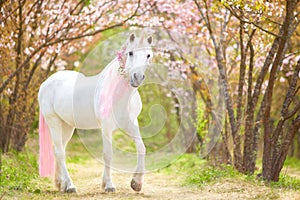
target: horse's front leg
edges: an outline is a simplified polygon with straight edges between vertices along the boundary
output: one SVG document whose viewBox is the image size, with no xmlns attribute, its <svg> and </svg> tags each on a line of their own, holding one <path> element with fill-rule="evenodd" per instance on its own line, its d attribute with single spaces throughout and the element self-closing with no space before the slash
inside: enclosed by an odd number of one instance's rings
<svg viewBox="0 0 300 200">
<path fill-rule="evenodd" d="M 111 165 L 113 152 L 112 147 L 112 131 L 104 128 L 102 130 L 103 149 L 103 157 L 105 166 L 104 167 L 103 177 L 102 184 L 102 188 L 105 189 L 106 192 L 115 192 L 115 187 L 112 181 L 111 171 L 110 167 Z"/>
<path fill-rule="evenodd" d="M 129 133 L 133 139 L 135 143 L 137 151 L 138 156 L 136 172 L 134 173 L 133 178 L 131 182 L 131 187 L 133 190 L 138 192 L 141 191 L 143 180 L 143 176 L 145 172 L 145 161 L 146 149 L 141 136 L 140 133 L 137 120 L 136 120 L 135 124 L 132 124 L 128 131 L 129 131 Z"/>
</svg>

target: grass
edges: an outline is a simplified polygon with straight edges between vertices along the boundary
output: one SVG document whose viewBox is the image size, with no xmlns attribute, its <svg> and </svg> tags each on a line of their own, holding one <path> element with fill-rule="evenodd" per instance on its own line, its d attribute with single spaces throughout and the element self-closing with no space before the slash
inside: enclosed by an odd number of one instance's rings
<svg viewBox="0 0 300 200">
<path fill-rule="evenodd" d="M 173 163 L 172 163 L 165 168 L 161 170 L 163 172 L 169 174 L 175 173 L 185 175 L 202 169 L 207 165 L 208 165 L 207 161 L 199 158 L 199 157 L 194 154 L 183 154 L 180 158 Z"/>
<path fill-rule="evenodd" d="M 274 182 L 268 183 L 260 179 L 256 179 L 257 172 L 253 175 L 246 175 L 239 172 L 229 165 L 223 165 L 216 167 L 210 166 L 207 161 L 200 158 L 193 154 L 184 154 L 175 162 L 173 164 L 162 170 L 164 173 L 171 174 L 175 173 L 183 177 L 183 185 L 191 185 L 199 187 L 207 186 L 226 179 L 236 179 L 247 182 L 252 184 L 256 184 L 262 186 L 267 186 L 272 188 L 289 189 L 297 191 L 300 191 L 300 179 L 284 174 L 280 175 L 280 179 L 278 182 Z M 288 158 L 285 165 L 299 170 L 299 165 L 300 161 L 296 159 L 292 158 Z"/>
<path fill-rule="evenodd" d="M 3 194 L 5 198 L 6 197 L 14 197 L 19 194 L 37 194 L 41 193 L 41 188 L 49 187 L 53 186 L 52 180 L 47 178 L 40 178 L 38 172 L 38 151 L 35 149 L 38 149 L 37 144 L 38 139 L 37 135 L 30 135 L 29 143 L 26 147 L 24 152 L 10 152 L 6 154 L 2 155 L 2 170 L 0 176 L 0 200 Z M 79 138 L 77 134 L 74 134 L 72 140 L 69 145 L 67 151 L 68 154 L 67 159 L 67 163 L 72 164 L 86 164 L 91 157 L 88 153 L 85 148 L 81 143 Z"/>
<path fill-rule="evenodd" d="M 270 185 L 271 187 L 278 188 L 282 188 L 295 190 L 300 191 L 300 179 L 294 178 L 296 177 L 284 176 L 280 176 L 280 180 L 277 182 L 271 182 Z"/>
<path fill-rule="evenodd" d="M 198 157 L 194 154 L 184 154 L 175 162 L 164 170 L 164 172 L 170 174 L 174 173 L 180 174 L 185 177 L 186 177 L 183 182 L 184 185 L 194 185 L 200 187 L 205 186 L 209 184 L 219 180 L 223 178 L 233 178 L 237 177 L 241 175 L 240 173 L 233 169 L 233 167 L 228 165 L 224 165 L 217 167 L 210 166 L 207 161 Z"/>
<path fill-rule="evenodd" d="M 287 157 L 287 159 L 286 159 L 284 164 L 286 167 L 290 167 L 295 169 L 300 170 L 300 160 L 294 157 Z"/>
<path fill-rule="evenodd" d="M 280 178 L 279 182 L 266 183 L 260 179 L 256 179 L 256 174 L 252 176 L 242 174 L 236 171 L 232 166 L 224 165 L 217 167 L 213 167 L 205 160 L 200 158 L 194 154 L 183 154 L 179 159 L 167 167 L 158 171 L 179 179 L 183 186 L 201 188 L 207 187 L 215 188 L 215 184 L 221 184 L 225 185 L 229 182 L 241 183 L 241 187 L 232 189 L 232 192 L 244 192 L 242 190 L 250 186 L 256 189 L 262 187 L 266 187 L 270 189 L 268 196 L 269 199 L 275 199 L 278 195 L 278 191 L 284 190 L 285 191 L 300 191 L 300 179 L 283 174 Z M 24 194 L 29 195 L 47 195 L 47 191 L 53 191 L 53 184 L 50 179 L 46 179 L 40 178 L 38 174 L 37 150 L 37 135 L 29 140 L 35 141 L 34 145 L 27 147 L 25 151 L 21 153 L 9 153 L 2 156 L 2 171 L 0 177 L 0 200 L 3 194 L 5 198 L 15 198 L 16 196 Z M 67 150 L 68 154 L 67 161 L 70 164 L 78 164 L 83 165 L 88 163 L 91 157 L 82 144 L 81 144 L 79 136 L 75 134 L 74 135 Z M 288 158 L 285 165 L 292 169 L 299 170 L 299 160 L 292 158 Z"/>
<path fill-rule="evenodd" d="M 226 165 L 220 167 L 209 167 L 204 169 L 200 171 L 195 172 L 192 176 L 188 176 L 187 180 L 186 178 L 186 183 L 189 185 L 196 185 L 201 187 L 202 186 L 207 185 L 214 182 L 224 178 L 234 178 L 240 175 L 239 173 L 230 166 L 224 166 Z"/>
<path fill-rule="evenodd" d="M 30 153 L 26 152 L 20 153 L 9 153 L 2 156 L 2 170 L 0 176 L 0 197 L 2 193 L 12 194 L 18 192 L 36 192 L 36 187 L 31 182 L 38 177 L 38 166 L 36 156 Z"/>
<path fill-rule="evenodd" d="M 78 163 L 82 164 L 86 164 L 87 162 L 91 157 L 84 145 L 82 144 L 79 136 L 77 135 L 79 134 L 74 133 L 70 143 L 68 144 L 66 152 L 67 156 L 67 163 L 71 163 L 78 164 Z"/>
</svg>

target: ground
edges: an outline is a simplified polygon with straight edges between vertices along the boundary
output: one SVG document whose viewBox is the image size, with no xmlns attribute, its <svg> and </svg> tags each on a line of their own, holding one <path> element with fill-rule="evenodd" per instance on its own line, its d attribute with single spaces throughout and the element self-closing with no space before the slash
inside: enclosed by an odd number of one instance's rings
<svg viewBox="0 0 300 200">
<path fill-rule="evenodd" d="M 32 184 L 33 186 L 31 191 L 6 191 L 1 199 L 0 193 L 0 200 L 11 199 L 55 199 L 59 200 L 72 199 L 107 199 L 118 200 L 123 199 L 127 200 L 152 199 L 156 200 L 177 199 L 183 200 L 188 199 L 194 200 L 199 199 L 219 200 L 236 199 L 246 200 L 251 199 L 272 199 L 295 200 L 300 200 L 300 195 L 299 190 L 266 186 L 263 182 L 257 181 L 255 179 L 250 181 L 242 177 L 236 176 L 221 177 L 209 182 L 200 185 L 186 184 L 187 175 L 191 176 L 197 171 L 194 167 L 199 167 L 199 163 L 194 163 L 191 171 L 186 172 L 181 169 L 188 169 L 187 166 L 182 167 L 187 161 L 186 159 L 190 160 L 190 156 L 186 156 L 182 159 L 177 161 L 167 169 L 163 169 L 158 172 L 146 173 L 143 187 L 141 193 L 136 193 L 130 188 L 131 174 L 113 171 L 113 179 L 116 186 L 116 193 L 105 193 L 101 187 L 101 180 L 103 165 L 91 157 L 78 141 L 75 137 L 75 140 L 68 150 L 68 167 L 74 183 L 77 187 L 78 192 L 75 194 L 66 194 L 57 191 L 51 179 L 38 177 L 33 180 Z M 284 172 L 288 172 L 292 176 L 300 177 L 300 172 L 296 169 L 283 169 Z M 36 153 L 36 143 L 29 151 Z"/>
<path fill-rule="evenodd" d="M 219 199 L 217 200 L 226 199 L 278 199 L 295 200 L 300 199 L 300 194 L 293 190 L 280 189 L 276 189 L 265 186 L 258 186 L 257 184 L 238 179 L 236 180 L 232 178 L 222 179 L 214 183 L 204 186 L 200 188 L 195 186 L 186 186 L 182 184 L 183 178 L 182 176 L 171 175 L 160 172 L 146 174 L 142 192 L 138 193 L 135 192 L 130 188 L 131 174 L 122 173 L 118 172 L 114 172 L 114 181 L 117 187 L 115 193 L 105 193 L 101 188 L 101 178 L 102 165 L 94 160 L 89 160 L 84 164 L 69 164 L 70 171 L 74 182 L 77 186 L 78 190 L 77 194 L 63 194 L 57 191 L 54 187 L 51 181 L 42 181 L 41 190 L 38 194 L 23 194 L 13 197 L 16 199 L 117 199 L 115 200 L 124 199 L 153 199 L 157 200 L 176 199 L 189 199 L 193 200 L 198 199 Z"/>
</svg>

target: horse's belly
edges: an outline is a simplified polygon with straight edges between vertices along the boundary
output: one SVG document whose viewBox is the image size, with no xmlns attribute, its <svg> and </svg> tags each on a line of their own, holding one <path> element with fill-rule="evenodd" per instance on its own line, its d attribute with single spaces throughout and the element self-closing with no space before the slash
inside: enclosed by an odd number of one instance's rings
<svg viewBox="0 0 300 200">
<path fill-rule="evenodd" d="M 94 94 L 95 86 L 91 85 L 88 84 L 90 83 L 81 83 L 79 87 L 75 87 L 74 93 L 73 104 L 73 110 L 74 116 L 73 116 L 75 124 L 76 127 L 82 129 L 91 129 L 100 128 L 97 117 L 96 116 L 94 106 Z"/>
</svg>

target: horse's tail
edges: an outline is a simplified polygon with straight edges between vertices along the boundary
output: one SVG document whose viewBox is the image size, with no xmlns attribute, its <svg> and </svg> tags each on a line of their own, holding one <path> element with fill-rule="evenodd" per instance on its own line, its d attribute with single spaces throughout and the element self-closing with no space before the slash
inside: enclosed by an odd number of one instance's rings
<svg viewBox="0 0 300 200">
<path fill-rule="evenodd" d="M 53 174 L 54 170 L 54 166 L 55 162 L 54 157 L 52 146 L 52 143 L 48 126 L 45 121 L 43 114 L 40 111 L 39 122 L 39 144 L 40 148 L 39 163 L 39 170 L 40 176 L 45 177 L 50 176 Z"/>
</svg>

